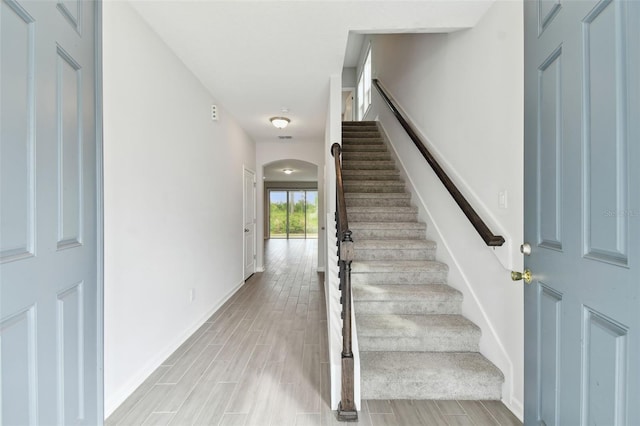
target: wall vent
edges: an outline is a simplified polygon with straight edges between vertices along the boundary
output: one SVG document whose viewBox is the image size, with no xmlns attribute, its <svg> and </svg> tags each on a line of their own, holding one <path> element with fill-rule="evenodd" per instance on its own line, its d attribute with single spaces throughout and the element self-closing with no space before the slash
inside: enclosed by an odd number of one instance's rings
<svg viewBox="0 0 640 426">
<path fill-rule="evenodd" d="M 292 139 L 292 136 L 278 136 L 279 139 L 284 140 L 288 140 Z"/>
</svg>

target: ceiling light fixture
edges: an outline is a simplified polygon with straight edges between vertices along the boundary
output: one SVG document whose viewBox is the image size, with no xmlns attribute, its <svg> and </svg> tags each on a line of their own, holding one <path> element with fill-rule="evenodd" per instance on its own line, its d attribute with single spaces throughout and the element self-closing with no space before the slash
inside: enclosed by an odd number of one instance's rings
<svg viewBox="0 0 640 426">
<path fill-rule="evenodd" d="M 286 174 L 289 175 L 293 173 L 293 169 L 288 169 L 289 168 L 281 170 Z"/>
<path fill-rule="evenodd" d="M 274 127 L 275 127 L 279 129 L 284 129 L 290 123 L 290 119 L 289 119 L 285 117 L 271 117 L 270 120 Z"/>
</svg>

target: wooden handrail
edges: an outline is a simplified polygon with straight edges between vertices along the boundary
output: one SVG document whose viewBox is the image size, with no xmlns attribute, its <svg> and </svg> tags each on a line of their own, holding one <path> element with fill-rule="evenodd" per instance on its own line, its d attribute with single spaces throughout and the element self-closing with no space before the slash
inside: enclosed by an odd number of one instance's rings
<svg viewBox="0 0 640 426">
<path fill-rule="evenodd" d="M 487 246 L 502 246 L 506 240 L 502 236 L 493 234 L 493 233 L 469 203 L 430 152 L 422 141 L 413 127 L 400 111 L 390 96 L 385 90 L 378 79 L 373 79 L 374 84 L 385 102 L 407 133 L 410 138 L 446 188 L 460 208 L 476 230 Z"/>
<path fill-rule="evenodd" d="M 338 245 L 338 252 L 340 272 L 339 273 L 342 309 L 343 331 L 343 346 L 341 355 L 342 363 L 341 392 L 341 400 L 338 407 L 338 421 L 357 421 L 357 415 L 354 394 L 354 362 L 352 348 L 352 331 L 351 324 L 352 320 L 351 299 L 351 264 L 354 256 L 352 234 L 349 229 L 343 182 L 341 162 L 341 154 L 342 150 L 340 144 L 334 143 L 331 148 L 331 153 L 334 158 L 336 174 L 336 213 Z"/>
</svg>

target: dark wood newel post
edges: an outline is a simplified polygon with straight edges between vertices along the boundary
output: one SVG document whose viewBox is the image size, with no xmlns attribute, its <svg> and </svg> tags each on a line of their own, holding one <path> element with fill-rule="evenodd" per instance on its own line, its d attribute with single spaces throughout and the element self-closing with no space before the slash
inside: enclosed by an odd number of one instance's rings
<svg viewBox="0 0 640 426">
<path fill-rule="evenodd" d="M 357 413 L 354 396 L 354 362 L 352 348 L 351 274 L 351 266 L 354 256 L 352 233 L 348 228 L 348 223 L 343 184 L 340 158 L 341 148 L 340 144 L 334 143 L 331 148 L 331 153 L 335 158 L 336 178 L 336 196 L 338 251 L 340 274 L 339 272 L 341 296 L 343 328 L 343 346 L 341 356 L 342 360 L 341 391 L 341 400 L 338 407 L 337 417 L 339 421 L 357 421 Z"/>
</svg>

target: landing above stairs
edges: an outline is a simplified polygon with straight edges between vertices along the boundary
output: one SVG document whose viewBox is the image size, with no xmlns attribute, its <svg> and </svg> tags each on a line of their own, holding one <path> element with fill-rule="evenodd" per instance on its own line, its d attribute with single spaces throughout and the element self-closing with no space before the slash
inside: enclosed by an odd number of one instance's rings
<svg viewBox="0 0 640 426">
<path fill-rule="evenodd" d="M 411 204 L 411 197 L 387 148 L 376 122 L 344 122 L 342 161 L 349 226 L 353 234 L 355 258 L 352 264 L 352 287 L 361 363 L 361 394 L 363 399 L 455 399 L 500 400 L 503 375 L 494 365 L 478 352 L 480 329 L 461 315 L 462 294 L 447 284 L 448 266 L 437 260 L 435 243 L 426 239 L 426 225 L 418 221 L 417 208 Z"/>
</svg>

